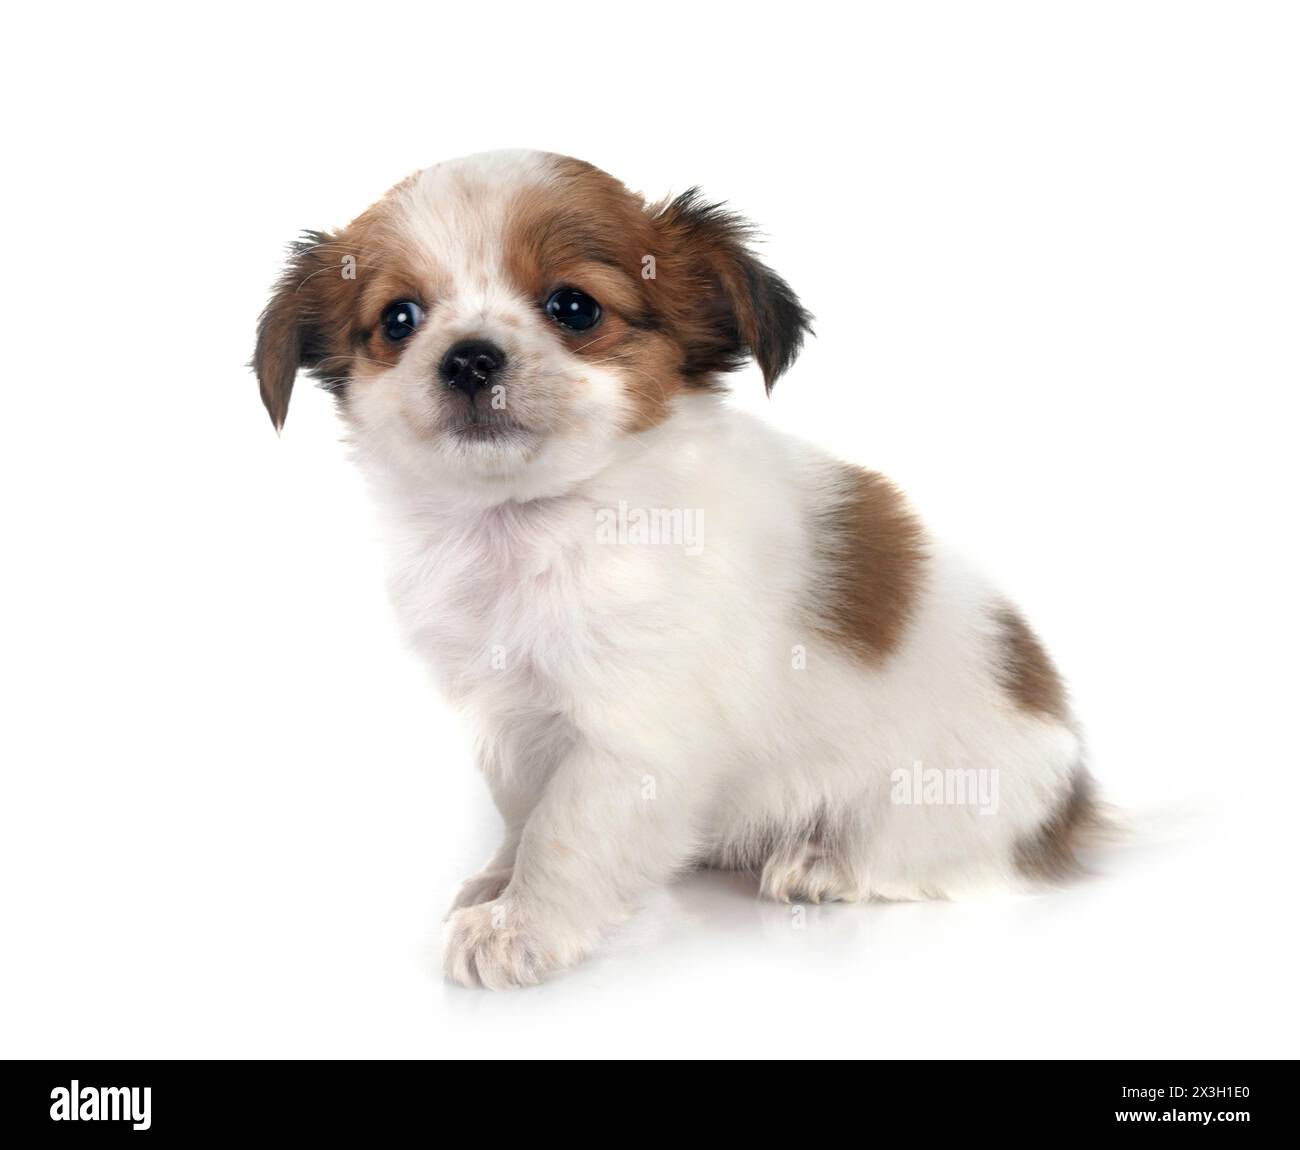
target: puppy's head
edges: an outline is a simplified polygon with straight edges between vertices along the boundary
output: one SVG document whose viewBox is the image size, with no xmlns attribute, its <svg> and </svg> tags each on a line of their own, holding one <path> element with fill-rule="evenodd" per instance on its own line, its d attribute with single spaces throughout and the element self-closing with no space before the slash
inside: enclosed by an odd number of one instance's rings
<svg viewBox="0 0 1300 1150">
<path fill-rule="evenodd" d="M 769 388 L 797 355 L 810 319 L 786 283 L 748 251 L 749 226 L 693 192 L 650 206 L 610 176 L 583 162 L 547 154 L 509 151 L 440 164 L 404 181 L 347 227 L 335 233 L 310 233 L 299 242 L 260 322 L 254 362 L 264 402 L 277 429 L 284 424 L 296 372 L 305 367 L 337 396 L 352 437 L 366 456 L 411 476 L 506 484 L 517 491 L 555 492 L 597 470 L 621 441 L 664 420 L 679 392 L 717 386 L 717 376 L 756 358 Z"/>
</svg>

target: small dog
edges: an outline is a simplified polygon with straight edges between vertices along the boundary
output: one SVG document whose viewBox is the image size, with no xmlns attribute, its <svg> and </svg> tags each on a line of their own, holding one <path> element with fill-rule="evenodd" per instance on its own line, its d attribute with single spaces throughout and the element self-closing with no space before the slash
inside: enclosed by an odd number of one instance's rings
<svg viewBox="0 0 1300 1150">
<path fill-rule="evenodd" d="M 881 476 L 838 461 L 724 405 L 720 377 L 753 357 L 769 389 L 797 357 L 811 319 L 787 283 L 753 255 L 747 223 L 693 191 L 651 206 L 594 166 L 554 154 L 503 151 L 440 164 L 410 177 L 340 232 L 306 234 L 261 318 L 253 364 L 274 426 L 283 427 L 296 373 L 306 367 L 337 399 L 353 453 L 375 491 L 393 547 L 392 597 L 406 634 L 479 733 L 478 760 L 506 826 L 501 848 L 456 896 L 445 930 L 445 973 L 458 983 L 496 988 L 531 983 L 582 958 L 653 889 L 694 865 L 753 869 L 763 895 L 783 901 L 944 898 L 992 883 L 1060 878 L 1074 867 L 1077 840 L 1100 822 L 1079 734 L 1054 665 L 1014 607 L 930 538 L 899 492 Z"/>
</svg>

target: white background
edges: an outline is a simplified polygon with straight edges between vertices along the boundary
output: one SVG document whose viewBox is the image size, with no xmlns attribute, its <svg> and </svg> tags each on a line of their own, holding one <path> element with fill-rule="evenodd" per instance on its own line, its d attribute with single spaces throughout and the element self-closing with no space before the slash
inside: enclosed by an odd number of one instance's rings
<svg viewBox="0 0 1300 1150">
<path fill-rule="evenodd" d="M 1294 1056 L 1297 850 L 1295 444 L 1300 355 L 1300 26 L 1287 5 L 1095 3 L 1062 5 L 529 4 L 171 8 L 10 6 L 4 31 L 3 405 L 0 416 L 3 511 L 3 790 L 0 796 L 0 1054 L 11 1056 Z M 1056 894 L 970 903 L 809 908 L 804 931 L 737 877 L 691 878 L 650 908 L 611 952 L 539 989 L 494 996 L 444 985 L 435 960 L 438 922 L 457 884 L 493 846 L 497 823 L 458 726 L 396 637 L 371 516 L 327 397 L 303 384 L 277 440 L 244 363 L 285 243 L 301 228 L 342 224 L 408 171 L 457 154 L 518 144 L 580 155 L 655 197 L 697 183 L 761 223 L 768 257 L 816 312 L 818 337 L 768 402 L 753 370 L 735 378 L 736 402 L 901 481 L 938 531 L 963 545 L 1017 596 L 1071 678 L 1098 776 L 1141 833 L 1096 861 L 1099 877 Z"/>
</svg>

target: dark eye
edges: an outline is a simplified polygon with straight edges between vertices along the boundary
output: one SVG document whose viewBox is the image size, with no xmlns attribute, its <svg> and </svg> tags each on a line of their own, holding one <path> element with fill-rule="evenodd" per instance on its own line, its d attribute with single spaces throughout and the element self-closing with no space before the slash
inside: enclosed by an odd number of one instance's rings
<svg viewBox="0 0 1300 1150">
<path fill-rule="evenodd" d="M 384 309 L 380 322 L 381 330 L 389 341 L 398 342 L 410 336 L 424 319 L 424 313 L 419 304 L 409 300 L 393 302 Z"/>
<path fill-rule="evenodd" d="M 553 293 L 545 304 L 545 311 L 561 325 L 571 329 L 581 331 L 590 329 L 600 320 L 602 313 L 601 307 L 592 297 L 574 289 L 562 289 Z"/>
</svg>

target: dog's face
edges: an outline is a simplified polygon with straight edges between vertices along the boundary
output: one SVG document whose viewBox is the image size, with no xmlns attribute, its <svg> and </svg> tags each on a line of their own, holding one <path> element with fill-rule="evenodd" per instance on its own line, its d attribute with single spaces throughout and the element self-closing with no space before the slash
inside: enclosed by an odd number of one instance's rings
<svg viewBox="0 0 1300 1150">
<path fill-rule="evenodd" d="M 493 153 L 438 165 L 406 179 L 346 228 L 334 234 L 312 233 L 294 248 L 290 264 L 261 320 L 254 362 L 264 402 L 277 428 L 283 425 L 296 372 L 305 366 L 335 394 L 360 452 L 408 478 L 470 484 L 516 495 L 557 494 L 599 469 L 623 439 L 663 421 L 681 389 L 716 387 L 716 376 L 756 357 L 769 388 L 797 354 L 810 319 L 787 285 L 747 250 L 748 225 L 693 193 L 650 206 L 606 174 L 580 161 L 543 153 Z"/>
</svg>

